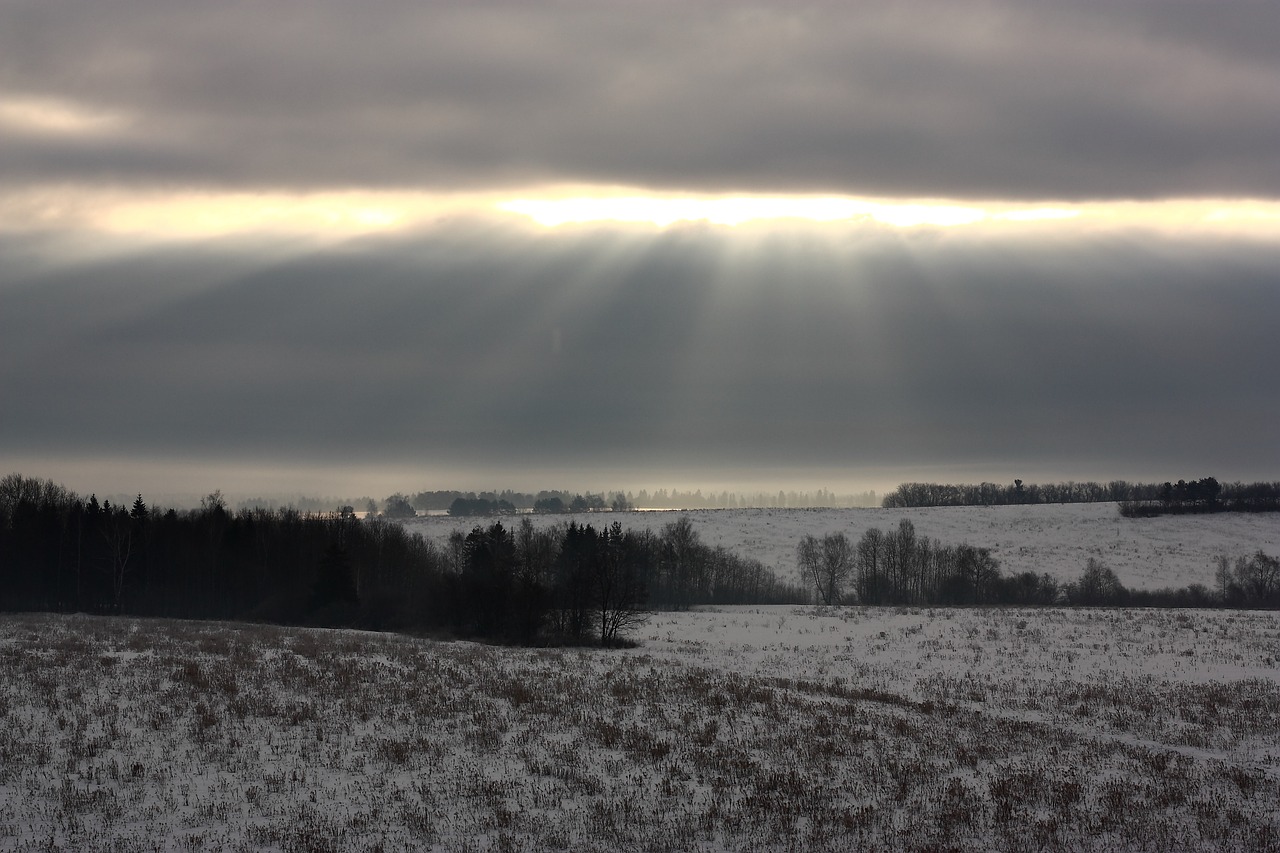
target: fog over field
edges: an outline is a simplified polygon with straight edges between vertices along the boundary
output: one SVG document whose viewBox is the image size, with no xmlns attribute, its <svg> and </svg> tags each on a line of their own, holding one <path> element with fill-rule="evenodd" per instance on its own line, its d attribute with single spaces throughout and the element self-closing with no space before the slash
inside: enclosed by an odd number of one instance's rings
<svg viewBox="0 0 1280 853">
<path fill-rule="evenodd" d="M 919 533 L 947 545 L 968 544 L 991 549 L 1006 575 L 1024 572 L 1047 573 L 1062 581 L 1077 579 L 1090 556 L 1105 562 L 1130 589 L 1154 589 L 1195 584 L 1214 585 L 1214 559 L 1222 554 L 1233 560 L 1261 549 L 1272 556 L 1280 551 L 1280 523 L 1274 513 L 1233 513 L 1129 519 L 1120 516 L 1115 502 L 1024 506 L 893 509 L 741 509 L 526 516 L 539 526 L 572 522 L 600 527 L 619 520 L 625 527 L 655 530 L 681 515 L 690 518 L 704 542 L 759 560 L 785 578 L 795 576 L 797 546 L 803 536 L 842 532 L 855 541 L 869 528 L 891 529 L 908 518 Z M 442 543 L 453 530 L 468 531 L 493 520 L 427 516 L 405 522 L 410 528 Z"/>
</svg>

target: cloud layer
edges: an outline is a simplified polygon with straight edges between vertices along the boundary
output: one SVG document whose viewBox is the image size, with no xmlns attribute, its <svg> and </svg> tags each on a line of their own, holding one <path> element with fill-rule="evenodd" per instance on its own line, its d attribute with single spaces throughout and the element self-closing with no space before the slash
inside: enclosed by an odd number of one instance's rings
<svg viewBox="0 0 1280 853">
<path fill-rule="evenodd" d="M 1275 140 L 1280 138 L 1280 7 L 1267 1 L 1217 5 L 1177 0 L 1075 5 L 925 0 L 894 4 L 665 2 L 425 3 L 402 0 L 362 4 L 291 2 L 176 5 L 158 0 L 104 0 L 92 3 L 16 0 L 5 4 L 0 32 L 0 121 L 0 181 L 11 185 L 52 182 L 155 183 L 307 189 L 342 187 L 472 188 L 566 182 L 736 192 L 835 192 L 870 195 L 1053 199 L 1280 196 Z"/>
<path fill-rule="evenodd" d="M 157 0 L 7 0 L 0 11 L 0 465 L 102 491 L 143 486 L 88 483 L 63 472 L 167 470 L 197 474 L 282 479 L 302 471 L 400 472 L 395 487 L 690 485 L 719 483 L 878 487 L 906 478 L 1280 478 L 1276 319 L 1279 315 L 1280 4 L 1146 0 L 1091 4 L 912 0 L 892 4 L 656 2 L 242 2 L 179 4 Z M 574 191 L 614 204 L 617 195 L 689 200 L 737 216 L 723 196 L 823 194 L 874 212 L 834 224 L 766 222 L 732 229 L 684 222 L 663 230 L 596 223 L 550 231 L 495 211 L 498 202 Z M 911 212 L 918 199 L 943 199 L 979 224 L 949 230 Z"/>
</svg>

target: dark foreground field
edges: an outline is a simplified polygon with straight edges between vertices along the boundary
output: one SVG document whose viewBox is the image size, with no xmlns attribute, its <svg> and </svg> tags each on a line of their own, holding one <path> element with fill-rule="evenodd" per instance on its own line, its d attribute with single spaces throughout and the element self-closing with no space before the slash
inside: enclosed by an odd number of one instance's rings
<svg viewBox="0 0 1280 853">
<path fill-rule="evenodd" d="M 165 850 L 500 850 L 1201 849 L 1280 850 L 1280 614 L 1161 611 L 816 610 L 783 607 L 657 615 L 641 633 L 642 647 L 628 651 L 507 649 L 364 633 L 74 616 L 0 616 L 0 849 Z"/>
</svg>

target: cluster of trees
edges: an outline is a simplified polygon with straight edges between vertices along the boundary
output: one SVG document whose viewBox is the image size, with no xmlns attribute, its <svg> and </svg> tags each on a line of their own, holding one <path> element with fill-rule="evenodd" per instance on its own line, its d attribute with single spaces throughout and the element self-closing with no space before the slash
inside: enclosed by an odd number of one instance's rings
<svg viewBox="0 0 1280 853">
<path fill-rule="evenodd" d="M 1126 517 L 1147 517 L 1165 514 L 1185 514 L 1221 512 L 1280 512 L 1280 483 L 1257 482 L 1250 484 L 1237 483 L 1222 485 L 1214 477 L 1190 481 L 1180 480 L 1176 483 L 1166 482 L 1159 487 L 1157 496 L 1124 501 L 1120 505 L 1120 513 Z"/>
<path fill-rule="evenodd" d="M 706 546 L 687 517 L 667 523 L 659 530 L 625 530 L 619 522 L 599 528 L 572 522 L 540 529 L 526 517 L 510 528 L 500 522 L 451 533 L 444 550 L 449 568 L 444 572 L 445 588 L 439 599 L 448 609 L 441 617 L 459 635 L 493 637 L 524 643 L 546 640 L 614 644 L 622 639 L 622 632 L 643 621 L 645 608 L 684 609 L 696 605 L 808 603 L 807 590 L 782 580 L 759 561 L 738 556 L 719 546 Z"/>
<path fill-rule="evenodd" d="M 1044 584 L 1052 580 L 1031 576 L 1030 589 L 1016 582 L 1006 582 L 989 550 L 968 545 L 946 546 L 917 533 L 911 521 L 903 519 L 895 530 L 868 529 L 855 545 L 843 532 L 830 533 L 818 538 L 808 534 L 798 543 L 797 563 L 800 574 L 808 582 L 822 604 L 858 603 L 873 605 L 1032 603 L 1052 603 L 1056 590 L 1045 600 Z"/>
<path fill-rule="evenodd" d="M 634 506 L 622 493 L 615 493 L 607 504 L 604 495 L 594 494 L 576 494 L 570 500 L 558 495 L 542 497 L 535 501 L 532 512 L 556 514 L 610 511 L 621 512 L 634 510 Z"/>
<path fill-rule="evenodd" d="M 416 517 L 417 511 L 407 497 L 399 492 L 388 497 L 384 502 L 382 514 L 385 518 L 403 519 Z"/>
<path fill-rule="evenodd" d="M 614 642 L 644 608 L 680 608 L 697 604 L 802 603 L 808 591 L 782 580 L 762 564 L 704 544 L 687 518 L 672 521 L 657 533 L 624 531 L 616 524 L 600 531 L 570 523 L 539 531 L 526 519 L 509 530 L 500 523 L 456 535 L 441 546 L 387 518 L 358 519 L 350 509 L 320 514 L 260 509 L 229 510 L 219 493 L 210 494 L 197 510 L 154 510 L 138 495 L 131 508 L 82 498 L 52 482 L 11 475 L 0 481 L 0 610 L 80 611 L 188 618 L 243 619 L 293 624 L 355 625 L 374 629 L 437 630 L 515 641 Z"/>
<path fill-rule="evenodd" d="M 535 499 L 532 495 L 506 490 L 499 492 L 468 492 L 453 490 L 436 490 L 434 491 L 422 491 L 405 498 L 414 509 L 421 512 L 443 512 L 448 510 L 456 500 L 487 500 L 495 503 L 506 502 L 518 509 L 530 509 Z"/>
<path fill-rule="evenodd" d="M 1079 578 L 1062 582 L 1049 575 L 1024 572 L 1005 577 L 988 549 L 967 545 L 947 546 L 917 534 L 911 521 L 903 519 L 896 530 L 869 529 L 856 544 L 843 533 L 803 537 L 797 548 L 797 565 L 801 576 L 821 604 L 912 605 L 1023 605 L 1280 608 L 1280 560 L 1258 551 L 1250 557 L 1218 558 L 1216 590 L 1197 583 L 1178 589 L 1128 590 L 1109 566 L 1095 558 L 1089 558 Z"/>
<path fill-rule="evenodd" d="M 1251 555 L 1238 557 L 1233 561 L 1224 554 L 1216 559 L 1215 588 L 1211 589 L 1202 584 L 1192 584 L 1185 587 L 1148 590 L 1131 590 L 1126 588 L 1111 569 L 1098 559 L 1090 557 L 1080 579 L 1062 585 L 1060 599 L 1065 603 L 1084 605 L 1159 607 L 1221 607 L 1263 609 L 1280 608 L 1280 560 L 1259 550 Z"/>
<path fill-rule="evenodd" d="M 1025 484 L 1019 479 L 1008 485 L 991 483 L 965 484 L 903 483 L 883 499 L 882 505 L 886 508 L 957 506 L 991 506 L 1059 503 L 1117 502 L 1133 508 L 1132 514 L 1147 514 L 1148 509 L 1160 512 L 1198 512 L 1223 510 L 1260 511 L 1280 509 L 1280 483 L 1220 484 L 1213 476 L 1197 480 L 1146 484 L 1115 480 L 1106 483 L 1069 481 L 1055 484 Z"/>
<path fill-rule="evenodd" d="M 1280 608 L 1280 558 L 1272 557 L 1259 550 L 1249 557 L 1237 557 L 1234 563 L 1225 555 L 1218 556 L 1215 576 L 1217 587 L 1215 591 L 1218 602 L 1227 606 L 1257 608 Z"/>
<path fill-rule="evenodd" d="M 516 513 L 516 507 L 510 502 L 504 499 L 472 498 L 458 497 L 449 505 L 448 515 L 457 517 L 508 515 Z"/>
<path fill-rule="evenodd" d="M 573 643 L 596 642 L 606 646 L 619 643 L 625 631 L 644 621 L 649 582 L 656 570 L 649 534 L 624 531 L 619 523 L 598 531 L 590 525 L 538 530 L 528 520 L 511 530 L 499 522 L 455 536 L 449 543 L 455 569 L 445 575 L 445 600 L 451 602 L 449 624 L 457 634 L 501 639 L 509 642 L 534 643 L 549 639 Z"/>
<path fill-rule="evenodd" d="M 697 605 L 793 604 L 809 603 L 811 599 L 806 587 L 782 579 L 758 560 L 733 553 L 722 545 L 712 546 L 703 543 L 693 524 L 687 517 L 682 516 L 663 525 L 653 541 L 658 555 L 658 570 L 650 588 L 653 600 L 663 607 L 677 610 Z"/>
</svg>

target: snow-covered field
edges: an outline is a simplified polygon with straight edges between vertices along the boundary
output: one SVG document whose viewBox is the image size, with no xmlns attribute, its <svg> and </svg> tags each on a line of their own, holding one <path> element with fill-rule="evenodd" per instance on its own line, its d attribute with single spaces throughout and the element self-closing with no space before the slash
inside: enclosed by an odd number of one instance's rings
<svg viewBox="0 0 1280 853">
<path fill-rule="evenodd" d="M 1280 850 L 1280 613 L 1122 610 L 819 609 L 789 606 L 657 614 L 636 635 L 640 647 L 624 651 L 501 648 L 354 632 L 75 616 L 5 615 L 0 619 L 0 850 L 679 850 L 1026 849 Z"/>
<path fill-rule="evenodd" d="M 954 546 L 963 542 L 991 549 L 1006 575 L 1029 571 L 1065 580 L 1078 578 L 1090 556 L 1103 560 L 1130 589 L 1181 587 L 1196 583 L 1214 587 L 1213 559 L 1223 553 L 1233 559 L 1261 550 L 1280 556 L 1280 514 L 1228 514 L 1122 519 L 1115 503 L 1096 503 L 1000 507 L 955 507 L 912 509 L 750 509 L 527 516 L 540 526 L 571 521 L 598 525 L 621 521 L 624 527 L 656 530 L 680 515 L 688 515 L 704 541 L 757 559 L 787 578 L 794 576 L 797 543 L 804 535 L 843 532 L 856 542 L 868 528 L 894 529 L 902 518 L 911 519 L 918 533 Z M 442 543 L 454 529 L 466 531 L 487 520 L 430 516 L 405 522 L 413 529 Z"/>
</svg>

